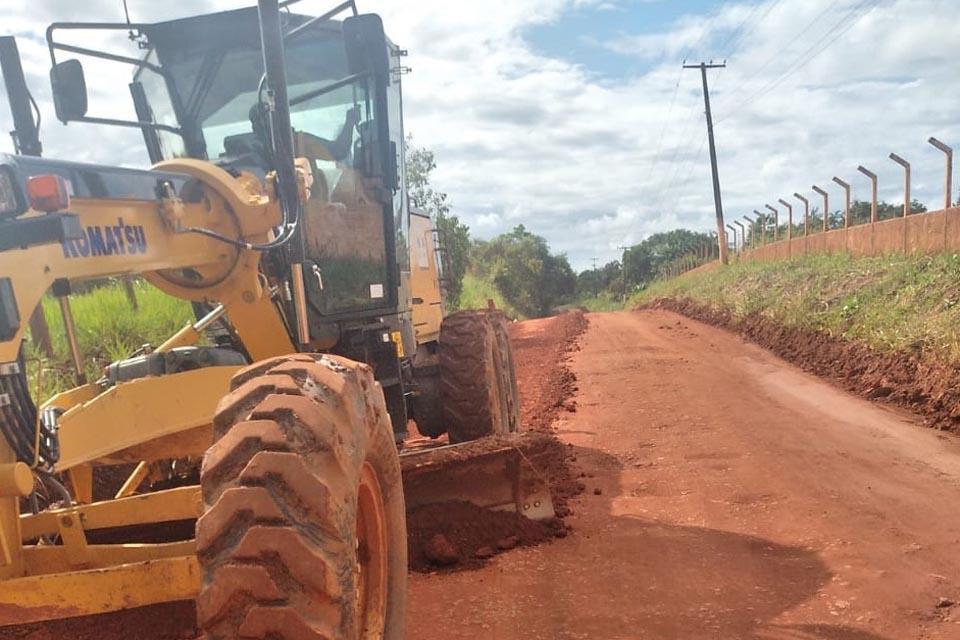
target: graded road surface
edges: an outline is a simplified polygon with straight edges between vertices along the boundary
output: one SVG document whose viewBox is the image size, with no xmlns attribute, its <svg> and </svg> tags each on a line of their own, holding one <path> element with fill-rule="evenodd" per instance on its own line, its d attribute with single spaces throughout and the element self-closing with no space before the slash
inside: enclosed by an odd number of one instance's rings
<svg viewBox="0 0 960 640">
<path fill-rule="evenodd" d="M 408 637 L 414 640 L 459 638 L 512 639 L 810 639 L 839 640 L 960 639 L 960 603 L 960 440 L 921 427 L 912 416 L 856 398 L 808 375 L 733 335 L 663 311 L 593 315 L 569 366 L 578 377 L 577 411 L 562 414 L 555 424 L 560 439 L 570 444 L 587 490 L 572 502 L 571 535 L 551 543 L 504 553 L 479 570 L 447 574 L 411 574 Z M 522 332 L 549 332 L 551 319 L 524 324 Z"/>
</svg>

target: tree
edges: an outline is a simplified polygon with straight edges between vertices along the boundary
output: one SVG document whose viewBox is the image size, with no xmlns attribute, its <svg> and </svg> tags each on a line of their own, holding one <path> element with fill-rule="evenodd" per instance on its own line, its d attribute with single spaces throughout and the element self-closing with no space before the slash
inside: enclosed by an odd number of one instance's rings
<svg viewBox="0 0 960 640">
<path fill-rule="evenodd" d="M 450 206 L 447 193 L 433 189 L 430 183 L 431 172 L 437 167 L 433 152 L 428 149 L 414 146 L 412 135 L 408 136 L 406 142 L 407 156 L 406 160 L 407 182 L 410 202 L 413 207 L 429 214 L 434 221 L 445 256 L 443 263 L 445 271 L 444 278 L 449 305 L 454 308 L 458 306 L 462 288 L 462 282 L 468 268 L 471 244 L 469 229 L 457 216 L 450 213 Z"/>
<path fill-rule="evenodd" d="M 871 218 L 871 202 L 867 201 L 856 200 L 851 203 L 850 224 L 853 225 L 869 223 Z M 902 205 L 896 205 L 888 203 L 884 201 L 878 201 L 877 207 L 878 221 L 883 220 L 901 217 L 903 213 Z M 927 212 L 927 206 L 916 200 L 911 200 L 911 211 L 915 213 Z"/>
<path fill-rule="evenodd" d="M 614 260 L 601 267 L 583 271 L 577 276 L 577 286 L 576 291 L 578 298 L 594 297 L 605 291 L 612 292 L 612 288 L 622 288 L 622 273 L 620 261 Z"/>
<path fill-rule="evenodd" d="M 710 234 L 682 229 L 677 229 L 652 235 L 640 243 L 627 249 L 625 253 L 624 264 L 627 288 L 642 287 L 657 277 L 662 267 L 683 255 L 694 252 L 707 245 L 715 245 L 717 239 Z M 616 289 L 618 285 L 614 284 L 612 288 Z"/>
<path fill-rule="evenodd" d="M 576 291 L 577 279 L 565 255 L 552 255 L 545 239 L 529 232 L 522 224 L 509 232 L 496 237 L 489 241 L 475 243 L 472 265 L 478 276 L 491 280 L 507 301 L 520 312 L 529 316 L 546 316 L 555 306 L 571 300 Z"/>
</svg>

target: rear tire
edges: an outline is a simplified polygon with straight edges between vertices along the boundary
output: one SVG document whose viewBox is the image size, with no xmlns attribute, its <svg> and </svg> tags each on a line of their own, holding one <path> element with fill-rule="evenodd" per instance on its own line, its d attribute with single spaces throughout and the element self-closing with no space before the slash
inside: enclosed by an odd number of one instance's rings
<svg viewBox="0 0 960 640">
<path fill-rule="evenodd" d="M 520 430 L 521 421 L 520 410 L 520 396 L 512 347 L 508 331 L 508 322 L 505 314 L 501 311 L 488 312 L 495 331 L 500 357 L 500 371 L 502 379 L 501 387 L 504 400 L 507 405 L 507 431 L 512 433 Z"/>
<path fill-rule="evenodd" d="M 495 322 L 498 312 L 465 311 L 456 313 L 444 319 L 440 336 L 441 397 L 445 422 L 451 442 L 456 443 L 509 432 L 518 421 L 512 419 L 512 408 L 519 404 L 509 383 L 512 357 L 504 358 Z"/>
<path fill-rule="evenodd" d="M 402 638 L 404 631 L 407 555 L 405 517 L 399 464 L 383 395 L 368 366 L 335 356 L 299 354 L 257 363 L 237 373 L 214 418 L 214 443 L 205 456 L 200 478 L 205 512 L 197 523 L 197 550 L 203 577 L 197 602 L 198 622 L 208 638 L 230 640 L 235 638 L 352 640 L 362 638 Z"/>
</svg>

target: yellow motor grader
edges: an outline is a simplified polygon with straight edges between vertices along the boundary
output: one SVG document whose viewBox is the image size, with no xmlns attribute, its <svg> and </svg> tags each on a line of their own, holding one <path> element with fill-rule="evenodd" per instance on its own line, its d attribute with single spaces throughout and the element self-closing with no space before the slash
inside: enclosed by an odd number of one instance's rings
<svg viewBox="0 0 960 640">
<path fill-rule="evenodd" d="M 457 467 L 407 482 L 400 468 L 431 468 L 421 447 L 404 449 L 409 419 L 423 436 L 449 436 L 443 451 L 518 430 L 519 412 L 513 361 L 502 315 L 494 311 L 462 312 L 444 318 L 436 240 L 430 219 L 410 209 L 406 189 L 400 83 L 402 51 L 386 38 L 380 18 L 346 2 L 315 18 L 290 11 L 295 1 L 260 0 L 256 7 L 157 23 L 54 23 L 47 29 L 55 110 L 60 121 L 140 129 L 153 167 L 145 170 L 44 159 L 14 39 L 0 39 L 0 62 L 14 120 L 17 154 L 0 158 L 0 625 L 20 624 L 196 598 L 199 626 L 212 638 L 397 638 L 403 636 L 406 564 L 405 507 L 454 498 L 543 518 L 553 514 L 548 495 L 528 479 L 510 447 L 485 447 L 482 457 L 454 456 Z M 78 283 L 132 274 L 193 305 L 197 319 L 168 339 L 106 366 L 98 379 L 87 381 L 70 299 Z M 46 295 L 58 300 L 79 386 L 39 402 L 31 396 L 24 346 L 27 321 Z M 130 67 L 134 119 L 121 120 L 88 114 L 86 56 Z M 130 38 L 139 53 L 128 55 L 89 48 L 71 35 Z M 104 497 L 103 470 L 125 474 Z"/>
</svg>

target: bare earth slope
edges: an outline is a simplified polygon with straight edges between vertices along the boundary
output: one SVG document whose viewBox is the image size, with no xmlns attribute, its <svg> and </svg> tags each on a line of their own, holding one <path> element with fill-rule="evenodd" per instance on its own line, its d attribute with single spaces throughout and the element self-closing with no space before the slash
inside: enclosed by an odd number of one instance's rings
<svg viewBox="0 0 960 640">
<path fill-rule="evenodd" d="M 502 555 L 480 570 L 453 574 L 412 576 L 408 636 L 413 639 L 484 638 L 808 639 L 851 640 L 960 638 L 960 614 L 949 602 L 960 599 L 960 445 L 956 438 L 922 428 L 914 416 L 846 394 L 726 332 L 662 311 L 593 315 L 571 364 L 577 378 L 576 413 L 561 413 L 555 425 L 561 438 L 572 445 L 588 491 L 572 503 L 572 535 L 552 543 Z"/>
</svg>

